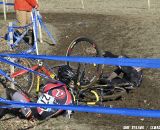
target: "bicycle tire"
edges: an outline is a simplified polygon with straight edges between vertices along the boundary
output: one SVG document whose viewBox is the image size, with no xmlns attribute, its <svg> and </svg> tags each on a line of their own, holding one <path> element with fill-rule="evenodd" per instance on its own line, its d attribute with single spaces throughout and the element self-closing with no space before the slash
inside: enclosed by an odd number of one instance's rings
<svg viewBox="0 0 160 130">
<path fill-rule="evenodd" d="M 78 96 L 78 101 L 82 103 L 82 102 L 88 105 L 95 105 L 96 103 L 100 101 L 100 99 L 99 95 L 96 91 L 92 90 L 90 91 L 86 91 L 82 93 Z"/>
<path fill-rule="evenodd" d="M 84 97 L 83 98 L 85 99 L 81 100 L 87 102 L 92 101 L 96 101 L 97 99 L 97 97 L 92 93 L 91 92 L 91 91 L 95 91 L 98 95 L 99 97 L 99 101 L 103 102 L 101 101 L 111 100 L 115 100 L 122 97 L 126 92 L 126 90 L 124 88 L 120 87 L 115 87 L 112 89 L 106 89 L 98 87 L 96 88 L 95 88 L 83 90 L 84 92 L 82 93 Z M 105 92 L 105 96 L 101 93 L 100 89 L 103 89 L 103 92 Z"/>
<path fill-rule="evenodd" d="M 125 89 L 121 87 L 114 87 L 114 90 L 112 94 L 104 96 L 102 96 L 103 101 L 108 100 L 115 100 L 120 98 L 124 96 L 126 93 L 127 92 L 126 89 Z"/>
<path fill-rule="evenodd" d="M 86 37 L 79 37 L 75 39 L 74 39 L 69 46 L 66 53 L 66 56 L 83 56 L 100 57 L 101 55 L 101 54 L 98 47 L 93 40 L 90 39 Z M 68 65 L 72 68 L 77 71 L 79 65 L 83 66 L 83 68 L 88 69 L 87 71 L 88 72 L 84 74 L 85 76 L 80 82 L 80 86 L 87 87 L 93 84 L 98 79 L 100 74 L 101 74 L 102 70 L 102 65 L 90 64 L 83 63 L 79 63 L 67 62 L 67 66 Z M 88 79 L 89 82 L 85 83 L 83 81 L 85 78 Z M 80 68 L 82 69 L 82 67 Z"/>
<path fill-rule="evenodd" d="M 33 73 L 29 72 L 26 73 L 22 75 L 16 76 L 14 79 L 17 83 L 20 87 L 21 85 L 21 90 L 23 90 L 25 92 L 30 93 L 33 87 L 34 83 L 34 77 L 35 77 Z M 28 68 L 31 68 L 32 67 L 31 63 L 28 59 L 16 58 L 12 58 L 6 57 L 4 58 L 11 61 L 12 60 L 14 60 L 14 62 L 24 66 Z M 11 76 L 13 75 L 10 72 L 10 65 L 5 63 L 0 62 L 0 68 L 6 72 Z M 0 53 L 6 53 L 6 54 L 10 53 L 14 53 L 14 51 L 4 51 Z M 15 67 L 14 72 L 16 72 L 20 70 L 22 70 L 22 69 Z M 9 85 L 11 85 L 10 83 Z"/>
</svg>

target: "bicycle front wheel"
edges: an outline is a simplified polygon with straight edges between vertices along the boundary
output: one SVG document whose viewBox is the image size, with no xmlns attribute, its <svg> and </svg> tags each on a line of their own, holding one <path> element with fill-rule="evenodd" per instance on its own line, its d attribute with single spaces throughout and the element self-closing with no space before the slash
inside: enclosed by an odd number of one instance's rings
<svg viewBox="0 0 160 130">
<path fill-rule="evenodd" d="M 72 41 L 67 50 L 66 56 L 77 56 L 94 57 L 100 57 L 101 55 L 100 51 L 99 51 L 98 47 L 93 40 L 90 39 L 86 37 L 79 37 Z M 79 77 L 78 82 L 80 82 L 80 86 L 85 86 L 85 87 L 89 86 L 94 83 L 98 79 L 102 69 L 102 66 L 97 64 L 78 63 L 68 62 L 67 62 L 67 66 L 68 65 L 79 73 Z M 76 70 L 79 68 L 79 71 Z"/>
</svg>

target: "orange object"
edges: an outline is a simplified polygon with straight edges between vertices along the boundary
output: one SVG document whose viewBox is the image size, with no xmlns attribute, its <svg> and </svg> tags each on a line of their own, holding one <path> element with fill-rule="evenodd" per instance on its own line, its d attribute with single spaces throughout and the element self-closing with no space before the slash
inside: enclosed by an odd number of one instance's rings
<svg viewBox="0 0 160 130">
<path fill-rule="evenodd" d="M 34 9 L 36 7 L 37 9 L 38 4 L 36 0 L 15 0 L 15 1 L 14 5 L 15 3 L 14 8 L 16 10 L 27 11 L 31 11 L 33 7 Z"/>
</svg>

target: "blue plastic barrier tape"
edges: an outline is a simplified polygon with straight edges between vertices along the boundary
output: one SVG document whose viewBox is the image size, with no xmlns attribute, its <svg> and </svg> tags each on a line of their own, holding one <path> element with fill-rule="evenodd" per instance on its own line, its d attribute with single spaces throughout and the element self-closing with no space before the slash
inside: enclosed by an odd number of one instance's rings
<svg viewBox="0 0 160 130">
<path fill-rule="evenodd" d="M 87 57 L 71 56 L 62 56 L 46 55 L 41 55 L 23 54 L 0 54 L 0 56 L 6 56 L 4 57 L 10 56 L 8 57 L 27 58 L 31 59 L 48 60 L 64 61 L 73 62 L 87 63 L 94 64 L 104 64 L 108 65 L 123 66 L 130 66 L 146 68 L 160 68 L 160 59 L 146 58 L 110 58 L 94 57 Z"/>
<path fill-rule="evenodd" d="M 51 108 L 66 110 L 69 110 L 83 112 L 89 112 L 93 113 L 108 114 L 119 115 L 128 116 L 145 117 L 156 118 L 160 118 L 160 110 L 150 110 L 130 108 L 113 108 L 107 107 L 91 106 L 86 106 L 66 105 L 58 105 L 46 104 L 30 103 L 25 103 L 14 101 L 5 100 L 0 98 L 0 102 L 8 104 L 12 104 L 10 105 L 8 105 L 0 106 L 0 108 L 18 108 L 34 108 L 36 107 Z"/>
<path fill-rule="evenodd" d="M 53 44 L 56 44 L 56 41 L 52 35 L 47 28 L 47 27 L 42 21 L 42 20 L 41 16 L 37 14 L 37 16 L 41 26 L 43 27 L 46 33 L 47 33 Z"/>
<path fill-rule="evenodd" d="M 13 5 L 15 4 L 11 3 L 0 2 L 0 4 L 6 4 L 4 5 L 15 6 Z"/>
<path fill-rule="evenodd" d="M 8 27 L 11 28 L 19 29 L 22 28 L 23 29 L 31 27 L 33 24 L 31 22 L 30 24 L 23 26 L 19 26 L 13 25 L 12 27 Z"/>
<path fill-rule="evenodd" d="M 38 49 L 38 40 L 37 42 L 38 36 L 38 28 L 37 23 L 38 23 L 37 19 L 38 21 L 36 11 L 34 8 L 32 11 L 33 19 L 32 17 L 33 27 L 34 41 L 34 45 L 35 51 L 37 55 L 39 54 Z"/>
<path fill-rule="evenodd" d="M 12 81 L 12 78 L 7 75 L 5 71 L 4 73 L 4 71 L 0 69 L 0 75 L 1 75 L 5 77 L 9 80 Z"/>
</svg>

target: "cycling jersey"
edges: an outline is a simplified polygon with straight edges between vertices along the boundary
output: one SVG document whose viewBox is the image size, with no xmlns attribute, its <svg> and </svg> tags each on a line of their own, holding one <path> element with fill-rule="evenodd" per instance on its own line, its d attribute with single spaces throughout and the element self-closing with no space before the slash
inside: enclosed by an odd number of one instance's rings
<svg viewBox="0 0 160 130">
<path fill-rule="evenodd" d="M 99 79 L 99 83 L 102 84 L 109 84 L 107 83 L 119 85 L 121 84 L 125 84 L 125 83 L 129 85 L 130 86 L 135 87 L 139 87 L 141 83 L 142 79 L 142 74 L 143 76 L 142 69 L 138 67 L 124 66 L 117 66 L 117 69 L 114 70 L 114 72 L 116 75 L 115 77 L 110 80 L 108 80 L 109 74 L 108 77 L 101 75 L 103 76 Z M 106 51 L 103 55 L 104 57 L 115 58 L 121 58 L 125 57 L 126 58 L 130 58 L 126 56 L 121 56 L 115 55 L 110 52 Z"/>
<path fill-rule="evenodd" d="M 119 79 L 122 79 L 123 82 L 127 82 L 131 84 L 133 84 L 133 86 L 138 87 L 139 87 L 140 83 L 141 85 L 142 77 L 142 70 L 138 70 L 138 69 L 134 67 L 125 66 L 121 66 L 117 68 L 114 72 L 118 74 L 116 75 L 120 75 L 122 73 L 123 74 L 121 78 Z M 112 81 L 114 82 L 114 78 Z"/>
<path fill-rule="evenodd" d="M 38 97 L 37 103 L 46 104 L 63 105 L 67 105 L 72 104 L 72 97 L 70 93 L 67 89 L 67 86 L 65 84 L 58 82 L 53 82 L 49 81 L 51 82 L 46 83 L 43 88 L 41 95 L 41 96 Z M 60 114 L 63 110 L 51 108 L 47 108 L 40 107 L 36 108 L 21 108 L 20 110 L 23 116 L 28 119 L 38 118 L 39 119 L 44 119 L 50 116 L 54 116 Z M 26 102 L 31 102 L 31 101 L 27 95 L 20 91 L 14 90 L 10 88 L 7 88 L 7 95 L 11 100 L 15 101 Z"/>
</svg>

